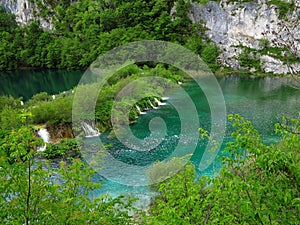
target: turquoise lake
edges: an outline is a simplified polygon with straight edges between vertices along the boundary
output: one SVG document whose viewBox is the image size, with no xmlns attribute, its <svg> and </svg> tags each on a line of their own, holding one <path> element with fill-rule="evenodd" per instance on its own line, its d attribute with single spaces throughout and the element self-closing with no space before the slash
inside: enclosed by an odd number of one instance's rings
<svg viewBox="0 0 300 225">
<path fill-rule="evenodd" d="M 300 110 L 300 90 L 292 87 L 290 80 L 281 78 L 243 78 L 239 76 L 230 76 L 217 79 L 223 93 L 226 105 L 227 114 L 236 112 L 252 122 L 254 126 L 260 133 L 265 143 L 270 144 L 276 142 L 278 138 L 274 133 L 274 124 L 280 121 L 282 116 L 293 117 L 298 117 Z M 131 131 L 138 139 L 145 139 L 150 135 L 149 124 L 152 118 L 158 117 L 162 119 L 166 125 L 167 129 L 167 134 L 159 142 L 158 146 L 147 151 L 138 151 L 126 146 L 116 139 L 108 138 L 108 133 L 101 134 L 99 138 L 104 143 L 112 145 L 108 151 L 115 161 L 119 161 L 127 165 L 133 165 L 137 168 L 147 166 L 158 160 L 163 160 L 170 155 L 178 143 L 181 132 L 180 118 L 178 113 L 170 103 L 173 101 L 185 105 L 185 98 L 175 89 L 167 93 L 165 104 L 156 109 L 147 110 L 145 114 L 140 116 L 135 124 L 131 125 Z M 61 92 L 69 90 L 76 86 L 84 72 L 83 71 L 49 70 L 43 71 L 26 71 L 4 72 L 0 73 L 0 95 L 11 95 L 15 97 L 23 97 L 24 100 L 28 100 L 34 94 L 45 91 L 51 94 L 57 94 Z M 141 198 L 136 204 L 140 207 L 145 207 L 150 203 L 150 199 L 153 193 L 148 190 L 147 184 L 147 180 L 143 181 L 145 186 L 124 185 L 114 181 L 114 179 L 106 179 L 100 174 L 95 177 L 95 181 L 104 181 L 102 188 L 94 192 L 93 195 L 97 195 L 107 193 L 114 197 L 123 194 Z M 193 101 L 198 113 L 199 121 L 199 126 L 209 131 L 210 129 L 211 114 L 209 105 L 204 94 L 195 82 L 189 81 L 181 85 Z M 201 171 L 197 168 L 207 143 L 199 138 L 196 148 L 191 159 L 195 166 L 199 176 L 204 174 L 211 176 L 218 172 L 221 165 L 220 161 L 216 159 L 206 170 Z M 114 165 L 107 161 L 110 171 L 117 176 L 122 172 L 127 173 L 126 169 Z M 226 133 L 221 148 L 222 150 L 226 143 L 231 140 L 230 134 L 232 130 L 229 122 L 226 127 Z M 189 140 L 189 134 L 184 137 L 186 140 L 186 148 L 181 151 L 188 151 L 188 143 L 196 140 Z M 139 174 L 132 173 L 129 179 L 135 180 L 140 178 Z M 94 139 L 86 139 L 87 142 L 93 143 Z M 186 114 L 188 116 L 189 110 L 187 107 Z M 221 156 L 221 151 L 217 154 Z"/>
<path fill-rule="evenodd" d="M 227 114 L 232 113 L 238 113 L 248 120 L 252 122 L 254 126 L 260 133 L 264 142 L 268 144 L 274 143 L 278 140 L 278 136 L 274 132 L 274 127 L 275 123 L 279 122 L 283 116 L 292 117 L 298 117 L 300 110 L 300 94 L 299 90 L 292 87 L 289 80 L 276 78 L 242 78 L 238 76 L 232 76 L 224 78 L 219 78 L 218 81 L 223 93 L 226 105 Z M 150 135 L 149 124 L 152 118 L 158 117 L 163 119 L 167 127 L 167 134 L 163 139 L 158 146 L 148 151 L 138 151 L 126 146 L 116 139 L 107 139 L 108 133 L 105 133 L 100 136 L 102 142 L 111 144 L 109 152 L 115 159 L 129 165 L 135 165 L 138 171 L 143 166 L 150 165 L 158 160 L 163 160 L 170 155 L 177 145 L 181 130 L 179 115 L 169 102 L 172 100 L 185 104 L 185 97 L 175 90 L 170 92 L 166 101 L 166 105 L 161 106 L 157 109 L 146 110 L 146 114 L 139 117 L 136 124 L 131 126 L 131 130 L 134 135 L 142 140 Z M 115 181 L 120 179 L 123 174 L 133 180 L 144 180 L 146 186 L 148 180 L 139 173 L 131 168 L 126 167 L 115 164 L 114 160 L 109 160 L 105 165 L 110 167 L 109 172 L 111 176 L 104 183 L 101 189 L 94 193 L 96 195 L 107 193 L 113 196 L 128 194 L 140 198 L 137 204 L 140 208 L 146 206 L 150 203 L 151 196 L 155 194 L 150 192 L 147 186 L 141 187 L 130 185 L 123 185 Z M 199 127 L 210 130 L 210 125 L 211 114 L 209 105 L 204 94 L 195 82 L 189 81 L 182 86 L 192 99 L 197 109 L 199 118 Z M 217 159 L 206 169 L 202 171 L 197 169 L 207 143 L 199 138 L 198 143 L 191 160 L 194 165 L 199 176 L 203 175 L 214 176 L 223 164 Z M 232 129 L 229 123 L 227 123 L 226 130 L 226 134 L 220 150 L 217 156 L 222 156 L 222 150 L 228 141 L 232 140 L 231 135 Z M 186 139 L 187 143 L 192 142 L 187 134 Z M 103 179 L 100 174 L 96 180 L 100 181 Z M 186 151 L 189 151 L 188 146 Z"/>
</svg>

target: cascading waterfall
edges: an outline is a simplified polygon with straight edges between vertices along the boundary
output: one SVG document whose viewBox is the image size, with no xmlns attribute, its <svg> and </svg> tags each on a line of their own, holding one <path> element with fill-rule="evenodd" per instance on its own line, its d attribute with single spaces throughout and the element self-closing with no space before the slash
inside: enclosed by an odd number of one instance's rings
<svg viewBox="0 0 300 225">
<path fill-rule="evenodd" d="M 158 107 L 155 107 L 149 99 L 148 101 L 150 105 L 153 109 L 158 109 Z"/>
<path fill-rule="evenodd" d="M 83 130 L 85 134 L 85 137 L 89 138 L 90 137 L 96 137 L 100 135 L 101 134 L 97 128 L 94 128 L 85 122 L 81 122 L 81 125 Z"/>
<path fill-rule="evenodd" d="M 160 106 L 168 104 L 164 102 L 160 102 L 157 98 L 154 98 L 155 102 Z"/>
<path fill-rule="evenodd" d="M 46 149 L 47 142 L 48 144 L 50 141 L 50 135 L 48 131 L 46 130 L 48 129 L 41 128 L 38 132 L 39 138 L 40 136 L 43 140 L 45 144 L 42 146 L 37 148 L 37 151 L 45 151 Z"/>
<path fill-rule="evenodd" d="M 136 108 L 139 114 L 141 115 L 146 114 L 146 112 L 142 112 L 140 109 L 140 107 L 136 105 Z"/>
</svg>

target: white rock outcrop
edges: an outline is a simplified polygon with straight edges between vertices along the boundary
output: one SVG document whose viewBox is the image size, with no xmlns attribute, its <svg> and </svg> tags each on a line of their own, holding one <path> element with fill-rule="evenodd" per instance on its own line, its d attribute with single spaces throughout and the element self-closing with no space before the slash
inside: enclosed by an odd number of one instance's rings
<svg viewBox="0 0 300 225">
<path fill-rule="evenodd" d="M 208 29 L 207 34 L 219 47 L 222 51 L 220 59 L 224 66 L 228 66 L 234 69 L 241 69 L 237 59 L 242 50 L 239 46 L 245 46 L 254 49 L 261 49 L 260 42 L 263 38 L 270 41 L 277 38 L 279 32 L 284 37 L 288 38 L 284 31 L 280 31 L 279 23 L 284 22 L 288 24 L 290 19 L 300 16 L 300 0 L 293 0 L 296 5 L 296 9 L 288 15 L 288 19 L 284 21 L 279 19 L 277 6 L 268 4 L 269 0 L 253 0 L 252 2 L 238 3 L 231 3 L 227 0 L 222 0 L 219 2 L 211 1 L 201 6 L 197 3 L 190 3 L 192 5 L 189 16 L 194 23 L 202 20 Z M 27 24 L 34 19 L 34 11 L 38 12 L 38 8 L 27 0 L 0 0 L 0 4 L 8 11 L 16 15 L 16 20 L 22 24 Z M 279 74 L 289 73 L 289 69 L 284 63 L 270 55 L 260 55 L 261 68 L 268 72 Z M 298 23 L 291 31 L 296 39 L 296 54 L 300 56 L 300 26 Z M 53 29 L 50 17 L 48 22 L 41 18 L 39 18 L 42 28 L 49 29 Z M 295 71 L 300 71 L 300 63 L 296 63 L 292 65 Z M 272 34 L 273 31 L 278 34 Z"/>
<path fill-rule="evenodd" d="M 256 49 L 260 48 L 259 44 L 261 39 L 266 39 L 270 41 L 277 38 L 277 35 L 272 34 L 272 30 L 278 32 L 284 36 L 288 36 L 281 32 L 278 23 L 283 22 L 278 18 L 277 6 L 266 4 L 268 0 L 260 0 L 243 3 L 230 3 L 226 0 L 223 0 L 219 3 L 211 1 L 206 4 L 201 6 L 197 3 L 192 3 L 190 17 L 194 23 L 202 20 L 208 29 L 207 34 L 219 47 L 223 52 L 221 56 L 221 60 L 224 65 L 236 69 L 240 68 L 237 58 L 242 51 L 238 46 L 240 45 Z M 279 74 L 283 74 L 289 72 L 288 67 L 281 62 L 281 61 L 270 56 L 264 55 L 260 56 L 261 62 L 261 67 L 267 72 L 271 72 Z M 300 29 L 300 25 L 295 27 L 292 31 L 294 35 L 300 37 L 299 31 Z M 300 15 L 300 11 L 299 8 L 289 15 L 290 18 Z M 300 71 L 300 63 L 293 64 L 293 66 L 296 71 Z M 300 55 L 300 43 L 298 38 L 298 43 L 294 44 L 298 47 L 297 51 Z M 300 1 L 298 1 L 298 6 L 300 6 Z M 288 23 L 288 19 L 284 22 Z"/>
<path fill-rule="evenodd" d="M 28 0 L 0 0 L 0 4 L 4 7 L 7 12 L 13 13 L 16 17 L 16 21 L 21 24 L 27 24 L 31 21 L 37 18 L 40 22 L 42 27 L 46 29 L 52 29 L 52 25 L 51 22 L 45 21 L 44 19 L 37 17 L 35 17 L 34 11 L 38 12 L 38 8 Z M 52 20 L 49 17 L 50 21 Z"/>
</svg>

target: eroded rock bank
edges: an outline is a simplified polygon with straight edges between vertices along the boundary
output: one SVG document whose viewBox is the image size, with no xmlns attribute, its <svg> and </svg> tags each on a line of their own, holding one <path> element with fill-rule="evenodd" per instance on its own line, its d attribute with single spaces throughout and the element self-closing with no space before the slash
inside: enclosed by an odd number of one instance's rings
<svg viewBox="0 0 300 225">
<path fill-rule="evenodd" d="M 72 125 L 69 123 L 58 123 L 60 124 L 46 125 L 46 128 L 50 135 L 51 141 L 54 143 L 58 143 L 60 139 L 65 138 L 73 138 L 75 137 L 72 129 Z"/>
</svg>

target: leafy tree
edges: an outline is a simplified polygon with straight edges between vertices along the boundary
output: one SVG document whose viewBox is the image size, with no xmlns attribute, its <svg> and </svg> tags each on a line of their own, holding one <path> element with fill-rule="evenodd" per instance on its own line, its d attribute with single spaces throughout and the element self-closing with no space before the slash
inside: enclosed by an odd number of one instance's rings
<svg viewBox="0 0 300 225">
<path fill-rule="evenodd" d="M 43 31 L 40 27 L 40 25 L 38 21 L 33 21 L 33 22 L 28 25 L 28 26 L 24 28 L 24 36 L 23 38 L 24 48 L 20 53 L 23 60 L 26 65 L 35 66 L 40 66 L 40 58 L 36 53 L 37 43 L 38 45 L 37 39 L 38 41 L 41 35 L 42 35 Z"/>
<path fill-rule="evenodd" d="M 208 64 L 208 65 L 213 72 L 215 72 L 219 67 L 219 66 L 217 59 L 218 55 L 219 57 L 220 52 L 215 44 L 209 44 L 205 46 L 201 52 L 201 59 Z"/>
<path fill-rule="evenodd" d="M 213 178 L 202 177 L 194 182 L 195 178 L 195 173 L 192 165 L 187 165 L 186 168 L 165 182 L 161 184 L 159 188 L 160 196 L 156 199 L 151 208 L 149 217 L 145 218 L 145 222 L 152 224 L 169 224 L 169 220 L 174 224 L 298 224 L 300 221 L 300 210 L 299 153 L 299 135 L 288 132 L 278 125 L 276 130 L 282 133 L 283 137 L 279 144 L 268 146 L 264 145 L 259 135 L 250 122 L 245 120 L 240 115 L 229 115 L 229 119 L 236 130 L 231 135 L 236 139 L 232 142 L 228 143 L 224 157 L 223 157 L 225 165 L 218 176 Z"/>
<path fill-rule="evenodd" d="M 131 224 L 131 218 L 128 214 L 128 210 L 132 210 L 131 206 L 132 200 L 128 200 L 124 201 L 121 197 L 113 199 L 107 196 L 93 197 L 89 197 L 92 191 L 100 187 L 99 183 L 92 182 L 95 172 L 79 159 L 70 161 L 72 163 L 61 162 L 58 170 L 53 169 L 47 162 L 40 162 L 38 163 L 34 160 L 36 153 L 37 146 L 42 146 L 42 140 L 36 137 L 33 127 L 23 126 L 20 129 L 12 131 L 0 144 L 0 161 L 1 165 L 0 172 L 0 219 L 2 223 L 7 224 L 113 224 Z"/>
<path fill-rule="evenodd" d="M 12 69 L 16 67 L 13 42 L 13 35 L 5 31 L 1 32 L 0 33 L 0 40 L 1 38 L 0 47 L 0 52 L 1 56 L 0 63 L 0 70 L 4 70 L 8 68 L 8 69 Z"/>
<path fill-rule="evenodd" d="M 18 206 L 20 208 L 19 212 L 16 212 L 17 217 L 22 218 L 26 225 L 30 224 L 31 212 L 31 169 L 33 153 L 41 142 L 38 138 L 34 136 L 32 128 L 28 127 L 22 127 L 16 131 L 12 131 L 10 135 L 6 136 L 4 140 L 1 144 L 0 152 L 3 166 L 1 168 L 1 173 L 4 173 L 7 178 L 1 176 L 2 183 L 5 184 L 0 188 L 5 190 L 9 185 L 11 183 L 16 179 L 21 183 L 17 184 L 22 186 L 22 189 L 18 191 L 14 188 L 11 191 L 10 195 L 4 192 L 1 199 L 2 205 L 4 204 L 2 198 L 13 204 L 16 196 L 22 196 L 23 200 Z M 19 174 L 16 176 L 10 176 L 5 173 L 8 168 L 5 166 L 11 167 L 8 165 L 18 163 L 22 163 L 22 165 L 20 168 L 17 164 L 15 169 L 13 167 L 13 174 L 17 170 L 27 168 L 28 170 L 27 176 L 22 175 L 22 177 L 27 177 L 22 179 Z M 12 211 L 5 211 L 9 209 L 10 205 L 4 205 L 5 212 L 1 212 L 2 221 L 7 222 L 11 219 L 9 218 L 16 215 L 11 215 Z M 17 222 L 12 219 L 11 221 Z M 5 207 L 8 206 L 8 209 Z"/>
<path fill-rule="evenodd" d="M 190 163 L 188 163 L 183 170 L 179 172 L 173 177 L 169 179 L 165 182 L 161 184 L 158 190 L 161 194 L 154 202 L 151 208 L 151 215 L 146 220 L 148 224 L 203 224 L 205 217 L 205 211 L 206 207 L 205 203 L 207 192 L 204 188 L 206 184 L 204 178 L 200 181 L 195 183 L 195 175 L 196 177 L 194 166 Z"/>
<path fill-rule="evenodd" d="M 14 14 L 6 12 L 3 6 L 0 6 L 0 33 L 4 31 L 11 33 L 13 32 L 16 27 L 17 29 L 17 22 L 16 22 Z"/>
</svg>

